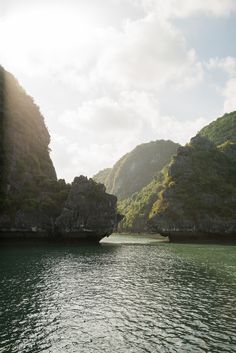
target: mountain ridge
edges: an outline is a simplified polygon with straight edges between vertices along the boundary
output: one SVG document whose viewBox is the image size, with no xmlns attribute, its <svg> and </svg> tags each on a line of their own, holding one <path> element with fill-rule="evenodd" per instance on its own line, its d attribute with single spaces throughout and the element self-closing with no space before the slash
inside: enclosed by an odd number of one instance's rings
<svg viewBox="0 0 236 353">
<path fill-rule="evenodd" d="M 169 140 L 156 140 L 136 146 L 133 150 L 129 152 L 120 158 L 111 169 L 106 169 L 100 172 L 93 177 L 93 180 L 103 182 L 108 192 L 116 195 L 121 201 L 129 197 L 136 192 L 140 191 L 143 187 L 147 185 L 171 159 L 172 156 L 176 153 L 177 149 L 180 145 Z"/>
<path fill-rule="evenodd" d="M 157 232 L 163 235 L 167 235 L 173 240 L 178 236 L 178 241 L 209 240 L 219 238 L 221 234 L 224 239 L 235 240 L 236 228 L 236 148 L 235 140 L 236 132 L 236 112 L 232 112 L 217 119 L 205 127 L 185 146 L 179 148 L 169 165 L 162 170 L 159 177 L 135 195 L 119 204 L 119 210 L 126 216 L 119 225 L 120 231 L 142 231 Z"/>
</svg>

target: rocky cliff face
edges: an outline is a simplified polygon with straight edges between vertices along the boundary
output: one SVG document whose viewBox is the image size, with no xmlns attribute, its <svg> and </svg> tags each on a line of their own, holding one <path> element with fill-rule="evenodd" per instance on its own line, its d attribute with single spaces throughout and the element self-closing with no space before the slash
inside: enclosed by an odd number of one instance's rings
<svg viewBox="0 0 236 353">
<path fill-rule="evenodd" d="M 57 183 L 55 170 L 49 155 L 49 149 L 50 137 L 45 124 L 44 119 L 32 98 L 28 96 L 12 75 L 0 67 L 0 85 L 1 143 L 1 174 L 0 187 L 1 191 L 0 200 L 0 228 L 27 228 L 32 224 L 38 226 L 45 227 L 45 222 L 50 223 L 48 216 L 44 217 L 45 209 L 51 201 L 51 190 L 48 190 L 48 184 Z"/>
<path fill-rule="evenodd" d="M 152 180 L 161 170 L 165 165 L 169 163 L 172 157 L 176 152 L 179 145 L 171 141 L 158 140 L 160 141 L 154 141 L 137 146 L 136 148 L 124 156 L 115 164 L 113 168 L 104 170 L 93 177 L 95 181 L 104 182 L 108 192 L 117 196 L 119 200 L 123 200 L 129 197 L 136 192 L 140 191 L 144 187 L 149 184 Z"/>
<path fill-rule="evenodd" d="M 49 149 L 50 137 L 43 118 L 38 107 L 30 96 L 29 97 L 12 75 L 0 67 L 0 187 L 0 236 L 24 232 L 33 236 L 40 233 L 55 235 L 56 229 L 55 222 L 63 210 L 62 219 L 65 213 L 64 207 L 66 202 L 70 210 L 74 201 L 74 209 L 80 210 L 80 216 L 73 219 L 76 223 L 72 225 L 72 218 L 66 228 L 75 229 L 84 227 L 85 213 L 91 212 L 88 225 L 93 231 L 107 235 L 112 232 L 116 213 L 116 199 L 107 195 L 103 187 L 89 181 L 81 183 L 76 178 L 72 186 L 63 180 L 57 180 L 55 170 L 49 155 Z M 91 192 L 94 187 L 94 200 Z M 77 184 L 81 184 L 78 192 Z M 83 218 L 81 211 L 84 207 Z M 110 204 L 110 212 L 107 211 Z"/>
<path fill-rule="evenodd" d="M 126 216 L 119 226 L 120 231 L 153 232 L 168 235 L 171 240 L 186 241 L 218 241 L 236 240 L 236 144 L 235 140 L 236 132 L 236 116 L 235 111 L 218 119 L 205 128 L 184 147 L 180 147 L 169 165 L 163 169 L 159 176 L 138 193 L 120 203 L 120 212 Z"/>
<path fill-rule="evenodd" d="M 41 175 L 49 178 L 56 179 L 56 173 L 49 155 L 49 149 L 50 137 L 43 118 L 38 107 L 34 102 L 32 98 L 26 94 L 26 93 L 13 76 L 0 67 L 0 95 L 1 99 L 0 103 L 1 111 L 1 139 L 4 143 L 4 158 L 6 165 L 6 181 L 10 186 L 11 190 L 18 190 L 26 181 L 31 174 L 31 180 L 36 176 Z"/>
<path fill-rule="evenodd" d="M 188 145 L 179 149 L 177 155 L 169 166 L 156 201 L 152 207 L 149 224 L 153 231 L 169 236 L 171 240 L 182 240 L 186 241 L 197 240 L 210 240 L 215 239 L 223 241 L 230 240 L 236 240 L 236 144 L 231 137 L 235 138 L 236 130 L 236 115 L 233 113 L 225 116 L 212 123 L 210 127 L 203 129 L 204 134 L 200 132 Z M 217 138 L 208 139 L 206 131 L 211 134 L 213 130 L 217 132 Z M 219 146 L 211 141 L 221 142 Z M 221 136 L 221 131 L 224 136 Z"/>
<path fill-rule="evenodd" d="M 102 237 L 110 235 L 117 224 L 117 218 L 116 205 L 117 199 L 115 196 L 105 193 L 105 185 L 96 183 L 91 179 L 88 180 L 85 176 L 75 177 L 72 186 L 64 207 L 61 214 L 56 221 L 57 231 L 65 236 L 72 237 L 82 233 L 91 235 L 90 237 Z"/>
</svg>

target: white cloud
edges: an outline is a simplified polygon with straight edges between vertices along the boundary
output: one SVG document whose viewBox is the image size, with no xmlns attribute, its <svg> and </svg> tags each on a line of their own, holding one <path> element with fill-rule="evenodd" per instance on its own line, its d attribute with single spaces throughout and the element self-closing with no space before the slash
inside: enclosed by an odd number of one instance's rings
<svg viewBox="0 0 236 353">
<path fill-rule="evenodd" d="M 235 72 L 235 59 L 230 57 L 222 59 L 211 59 L 204 67 L 200 61 L 196 51 L 186 40 L 183 34 L 177 30 L 171 21 L 173 17 L 186 17 L 198 12 L 216 16 L 227 15 L 236 8 L 236 1 L 222 0 L 195 1 L 187 0 L 143 1 L 146 12 L 141 11 L 137 20 L 136 15 L 130 19 L 127 13 L 123 16 L 123 9 L 133 3 L 137 9 L 142 0 L 122 0 L 123 8 L 119 10 L 119 24 L 115 26 L 111 20 L 102 25 L 96 19 L 96 11 L 91 15 L 89 11 L 83 16 L 83 0 L 74 2 L 80 5 L 72 11 L 64 0 L 65 10 L 50 8 L 34 9 L 33 5 L 23 11 L 17 10 L 0 22 L 0 36 L 1 46 L 0 61 L 16 75 L 41 107 L 52 136 L 52 155 L 59 176 L 71 180 L 77 173 L 91 175 L 105 167 L 112 166 L 117 159 L 140 143 L 163 138 L 185 143 L 204 125 L 208 123 L 191 103 L 199 101 L 190 98 L 197 92 L 199 82 L 204 85 L 205 75 L 204 70 L 223 69 L 229 76 Z M 224 90 L 225 109 L 234 106 L 235 83 L 231 79 Z M 167 109 L 163 112 L 161 99 L 164 95 Z M 113 0 L 112 6 L 116 9 L 121 0 Z M 187 107 L 185 117 L 182 117 L 183 105 Z M 174 108 L 169 108 L 175 100 Z M 117 16 L 113 10 L 113 19 Z M 208 96 L 202 97 L 208 101 Z M 189 113 L 189 119 L 185 118 Z"/>
<path fill-rule="evenodd" d="M 227 56 L 229 57 L 221 58 L 211 58 L 207 64 L 206 65 L 208 69 L 220 69 L 227 73 L 229 75 L 236 75 L 236 59 L 235 57 Z"/>
<path fill-rule="evenodd" d="M 156 11 L 161 18 L 182 17 L 187 17 L 197 13 L 201 13 L 209 15 L 220 16 L 228 16 L 232 12 L 236 11 L 236 4 L 235 0 L 206 0 L 202 1 L 198 0 L 145 0 L 140 0 L 146 10 L 151 12 Z"/>
<path fill-rule="evenodd" d="M 193 85 L 202 79 L 202 67 L 198 61 L 194 50 L 188 48 L 183 35 L 179 32 L 167 21 L 161 21 L 157 15 L 151 14 L 139 20 L 127 21 L 125 25 L 118 29 L 113 27 L 97 27 L 97 23 L 91 23 L 94 19 L 84 19 L 77 13 L 59 10 L 55 11 L 51 9 L 45 10 L 26 11 L 5 19 L 0 25 L 0 36 L 2 51 L 0 61 L 14 72 L 21 71 L 32 78 L 49 77 L 74 86 L 80 92 L 100 91 L 116 89 L 148 90 L 157 89 L 162 85 L 168 82 L 174 85 L 184 84 Z"/>
<path fill-rule="evenodd" d="M 225 98 L 224 107 L 224 112 L 226 112 L 228 113 L 236 110 L 236 78 L 235 78 L 228 80 L 228 81 L 224 90 L 223 89 L 223 94 Z"/>
<path fill-rule="evenodd" d="M 157 90 L 164 84 L 168 83 L 177 84 L 187 82 L 193 84 L 199 82 L 202 77 L 202 69 L 201 65 L 197 60 L 196 55 L 193 49 L 189 50 L 186 45 L 183 35 L 179 32 L 169 23 L 165 21 L 160 21 L 156 15 L 152 14 L 140 20 L 127 23 L 121 32 L 115 31 L 109 34 L 111 39 L 110 45 L 104 51 L 98 59 L 97 70 L 98 77 L 119 86 L 123 89 L 136 89 Z M 107 32 L 104 31 L 105 38 Z"/>
<path fill-rule="evenodd" d="M 225 79 L 226 83 L 222 89 L 222 86 L 218 87 L 217 86 L 218 90 L 223 97 L 224 99 L 224 103 L 223 112 L 226 113 L 236 110 L 236 57 L 232 57 L 228 56 L 230 57 L 220 58 L 211 58 L 206 65 L 206 67 L 210 70 L 222 70 L 226 75 Z"/>
<path fill-rule="evenodd" d="M 161 116 L 159 109 L 159 102 L 155 95 L 147 92 L 128 91 L 124 91 L 115 99 L 104 97 L 83 103 L 74 111 L 67 111 L 58 118 L 58 127 L 60 133 L 67 134 L 71 138 L 66 140 L 62 137 L 53 138 L 52 149 L 54 154 L 52 154 L 57 170 L 63 171 L 63 174 L 58 173 L 60 177 L 65 176 L 70 180 L 77 174 L 87 174 L 91 176 L 101 169 L 111 166 L 123 155 L 140 143 L 158 139 L 171 139 L 177 142 L 184 144 L 201 128 L 208 122 L 202 118 L 186 121 L 180 121 L 173 116 Z"/>
<path fill-rule="evenodd" d="M 59 117 L 59 123 L 63 125 L 65 129 L 73 129 L 73 131 L 78 131 L 85 140 L 90 143 L 97 142 L 108 142 L 114 144 L 118 144 L 122 141 L 129 141 L 138 140 L 157 128 L 155 124 L 155 119 L 158 115 L 159 106 L 158 101 L 153 95 L 145 92 L 132 91 L 122 91 L 117 97 L 113 99 L 105 96 L 100 98 L 84 102 L 75 111 L 67 111 Z M 152 133 L 155 134 L 156 130 Z"/>
<path fill-rule="evenodd" d="M 69 8 L 36 7 L 17 12 L 1 20 L 0 25 L 0 33 L 1 49 L 0 56 L 1 64 L 17 74 L 23 72 L 25 76 L 35 80 L 42 77 L 49 78 L 47 77 L 55 78 L 59 81 L 72 83 L 81 90 L 86 90 L 87 86 L 86 81 L 89 81 L 89 73 L 94 66 L 100 53 L 107 44 L 99 36 L 99 28 L 94 16 L 91 14 L 84 16 L 84 12 L 80 11 L 74 12 Z"/>
</svg>

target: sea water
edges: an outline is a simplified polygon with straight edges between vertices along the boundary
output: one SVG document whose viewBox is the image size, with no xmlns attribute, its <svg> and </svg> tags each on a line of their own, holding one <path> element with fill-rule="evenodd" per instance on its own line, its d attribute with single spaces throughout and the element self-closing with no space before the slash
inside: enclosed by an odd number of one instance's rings
<svg viewBox="0 0 236 353">
<path fill-rule="evenodd" d="M 0 353 L 34 353 L 38 352 L 53 353 L 142 353 L 146 352 L 157 353 L 167 352 L 188 353 L 208 352 L 217 353 L 236 352 L 236 246 L 171 244 L 143 235 L 136 236 L 114 235 L 109 240 L 98 245 L 22 244 L 1 244 L 0 251 Z"/>
</svg>

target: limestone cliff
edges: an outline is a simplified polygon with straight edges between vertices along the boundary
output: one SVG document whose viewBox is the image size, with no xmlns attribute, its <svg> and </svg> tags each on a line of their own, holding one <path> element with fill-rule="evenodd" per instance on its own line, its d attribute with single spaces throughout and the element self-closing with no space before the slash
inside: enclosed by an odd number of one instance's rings
<svg viewBox="0 0 236 353">
<path fill-rule="evenodd" d="M 0 132 L 1 136 L 1 178 L 0 182 L 1 186 L 0 207 L 1 211 L 0 218 L 0 224 L 1 228 L 28 228 L 32 223 L 36 226 L 45 226 L 45 222 L 50 222 L 48 217 L 43 216 L 51 200 L 50 195 L 52 190 L 48 190 L 48 184 L 56 183 L 56 173 L 49 155 L 49 149 L 50 137 L 40 110 L 31 97 L 26 94 L 26 93 L 13 76 L 0 67 L 0 99 L 1 128 Z"/>
<path fill-rule="evenodd" d="M 100 171 L 95 175 L 93 177 L 93 181 L 94 179 L 97 183 L 101 183 L 105 185 L 106 184 L 106 180 L 109 176 L 110 172 L 111 172 L 112 168 L 106 168 Z"/>
<path fill-rule="evenodd" d="M 176 152 L 179 145 L 171 141 L 158 140 L 142 144 L 138 146 L 133 150 L 125 155 L 116 163 L 112 169 L 105 169 L 93 177 L 95 181 L 98 181 L 104 183 L 108 192 L 117 196 L 119 200 L 124 200 L 140 190 L 151 182 L 154 177 L 158 174 L 164 166 L 170 162 L 171 158 Z"/>
<path fill-rule="evenodd" d="M 84 233 L 84 236 L 88 235 L 91 237 L 103 237 L 111 234 L 117 223 L 117 218 L 116 205 L 117 199 L 114 195 L 110 195 L 105 192 L 105 186 L 102 184 L 98 184 L 91 179 L 88 180 L 85 176 L 75 177 L 72 186 L 64 207 L 61 214 L 56 220 L 56 224 L 58 232 L 66 237 L 75 237 L 79 234 Z"/>
<path fill-rule="evenodd" d="M 149 224 L 153 231 L 169 236 L 171 240 L 186 241 L 199 240 L 206 241 L 214 239 L 219 241 L 236 240 L 236 144 L 235 140 L 236 132 L 236 112 L 224 116 L 205 128 L 184 147 L 179 148 L 177 155 L 170 164 L 168 168 L 155 202 L 149 215 L 150 219 Z M 219 141 L 220 145 L 216 145 Z"/>
<path fill-rule="evenodd" d="M 30 236 L 36 236 L 40 234 L 44 236 L 52 235 L 56 236 L 59 229 L 55 222 L 60 215 L 65 205 L 71 205 L 71 199 L 76 200 L 77 195 L 76 208 L 80 203 L 80 211 L 83 207 L 85 212 L 92 212 L 89 221 L 89 227 L 95 232 L 102 233 L 106 235 L 111 234 L 114 225 L 116 212 L 116 197 L 109 198 L 102 186 L 89 182 L 89 187 L 84 187 L 82 194 L 77 192 L 77 178 L 72 185 L 66 184 L 64 180 L 57 180 L 56 173 L 49 154 L 50 137 L 40 110 L 33 100 L 23 89 L 12 75 L 0 67 L 0 237 L 26 234 Z M 70 223 L 67 227 L 78 228 L 81 220 L 81 230 L 85 221 L 77 218 L 74 225 Z M 96 194 L 90 194 L 93 187 Z M 110 204 L 110 213 L 107 211 Z"/>
<path fill-rule="evenodd" d="M 218 241 L 236 240 L 236 143 L 235 139 L 236 133 L 236 112 L 225 115 L 213 122 L 203 129 L 184 147 L 180 147 L 172 160 L 153 181 L 139 192 L 120 203 L 119 209 L 125 216 L 119 227 L 120 231 L 151 232 L 159 233 L 169 236 L 171 240 L 188 241 Z"/>
</svg>

